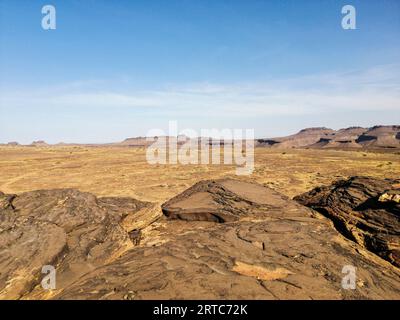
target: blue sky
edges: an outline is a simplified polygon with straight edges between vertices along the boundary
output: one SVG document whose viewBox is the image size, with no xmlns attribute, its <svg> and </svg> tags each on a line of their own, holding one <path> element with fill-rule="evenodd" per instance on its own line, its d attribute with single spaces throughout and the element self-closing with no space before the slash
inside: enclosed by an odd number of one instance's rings
<svg viewBox="0 0 400 320">
<path fill-rule="evenodd" d="M 51 142 L 110 142 L 145 134 L 152 128 L 167 129 L 169 120 L 177 120 L 179 129 L 191 128 L 198 131 L 202 128 L 254 128 L 257 137 L 270 137 L 289 134 L 305 127 L 320 126 L 339 128 L 353 125 L 400 124 L 400 2 L 396 0 L 353 1 L 317 0 L 313 1 L 201 0 L 66 1 L 0 0 L 0 142 L 15 141 L 26 143 L 41 139 Z M 50 3 L 56 7 L 57 29 L 44 31 L 41 27 L 41 7 Z M 341 8 L 347 4 L 354 5 L 357 13 L 357 30 L 343 30 L 341 26 Z"/>
</svg>

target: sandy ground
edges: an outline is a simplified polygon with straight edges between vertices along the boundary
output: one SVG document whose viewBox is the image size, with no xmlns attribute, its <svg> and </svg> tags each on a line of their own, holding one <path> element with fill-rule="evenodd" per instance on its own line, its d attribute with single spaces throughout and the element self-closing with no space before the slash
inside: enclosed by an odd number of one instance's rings
<svg viewBox="0 0 400 320">
<path fill-rule="evenodd" d="M 38 189 L 73 188 L 94 193 L 99 196 L 129 196 L 141 200 L 158 202 L 167 200 L 200 180 L 227 177 L 234 177 L 245 180 L 250 180 L 262 183 L 288 196 L 292 197 L 316 186 L 329 183 L 335 180 L 353 175 L 364 175 L 376 177 L 396 178 L 400 177 L 400 153 L 379 153 L 359 151 L 315 150 L 277 150 L 258 148 L 255 152 L 255 170 L 251 176 L 235 176 L 235 166 L 225 165 L 151 165 L 147 163 L 144 148 L 68 147 L 8 147 L 0 147 L 0 191 L 7 193 L 19 193 Z"/>
</svg>

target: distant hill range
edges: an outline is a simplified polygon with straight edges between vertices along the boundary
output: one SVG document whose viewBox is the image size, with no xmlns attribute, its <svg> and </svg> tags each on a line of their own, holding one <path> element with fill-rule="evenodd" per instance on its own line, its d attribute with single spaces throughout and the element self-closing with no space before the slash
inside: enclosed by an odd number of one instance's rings
<svg viewBox="0 0 400 320">
<path fill-rule="evenodd" d="M 375 126 L 370 128 L 352 127 L 336 130 L 323 127 L 311 128 L 304 129 L 293 135 L 284 137 L 265 139 L 256 139 L 256 146 L 275 148 L 317 148 L 315 149 L 328 148 L 347 149 L 368 148 L 372 149 L 377 148 L 400 148 L 400 125 L 392 125 L 390 126 Z"/>
<path fill-rule="evenodd" d="M 137 146 L 141 146 L 141 147 L 150 145 L 159 138 L 154 136 L 153 140 L 149 139 L 148 141 L 146 137 L 135 137 L 133 138 L 128 138 L 123 141 L 118 143 L 114 143 L 113 145 L 126 146 L 134 147 Z M 177 137 L 177 141 L 178 145 L 186 143 L 190 138 L 184 135 L 180 135 Z M 169 139 L 173 138 L 172 137 L 166 136 L 164 136 L 166 143 L 169 143 Z"/>
<path fill-rule="evenodd" d="M 302 129 L 298 133 L 284 137 L 255 139 L 255 147 L 276 148 L 286 149 L 295 148 L 334 149 L 400 149 L 400 125 L 390 125 L 388 126 L 378 125 L 370 128 L 356 127 L 352 127 L 336 130 L 323 127 L 317 127 Z M 48 144 L 44 141 L 35 141 L 26 146 L 36 147 L 57 146 L 88 146 L 134 147 L 145 147 L 151 145 L 158 137 L 149 140 L 145 137 L 132 137 L 120 142 L 103 144 L 93 144 L 61 143 L 53 145 Z M 178 137 L 178 145 L 182 145 L 191 139 L 182 135 Z M 232 140 L 216 141 L 210 140 L 209 144 L 225 144 L 232 143 Z M 16 142 L 11 142 L 2 145 L 15 146 L 21 146 Z M 166 136 L 166 141 L 168 144 L 171 137 Z"/>
<path fill-rule="evenodd" d="M 273 138 L 265 138 L 255 140 L 255 147 L 281 148 L 283 149 L 294 148 L 307 148 L 326 149 L 330 148 L 343 149 L 357 149 L 366 148 L 370 149 L 395 148 L 400 148 L 400 125 L 391 125 L 389 126 L 375 126 L 370 128 L 356 127 L 352 127 L 336 130 L 323 127 L 307 128 L 302 130 L 295 134 L 283 137 Z M 146 137 L 138 137 L 134 138 L 129 138 L 119 143 L 111 144 L 118 146 L 128 146 L 132 147 L 139 146 L 146 146 L 152 143 L 146 140 Z M 189 140 L 189 137 L 179 136 L 180 144 Z M 232 141 L 220 141 L 223 145 Z M 214 144 L 217 142 L 209 142 Z"/>
</svg>

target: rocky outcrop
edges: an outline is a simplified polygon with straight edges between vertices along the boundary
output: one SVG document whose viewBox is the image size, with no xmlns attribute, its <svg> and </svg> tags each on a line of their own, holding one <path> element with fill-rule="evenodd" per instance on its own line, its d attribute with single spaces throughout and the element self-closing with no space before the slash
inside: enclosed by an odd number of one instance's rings
<svg viewBox="0 0 400 320">
<path fill-rule="evenodd" d="M 0 194 L 0 298 L 14 299 L 29 296 L 45 297 L 40 285 L 41 269 L 44 265 L 51 265 L 57 268 L 57 290 L 61 291 L 65 287 L 84 274 L 101 266 L 118 256 L 133 245 L 126 229 L 122 227 L 122 222 L 128 217 L 151 205 L 132 199 L 106 198 L 97 198 L 92 194 L 80 192 L 73 189 L 61 189 L 57 190 L 43 190 L 24 193 L 19 196 Z"/>
<path fill-rule="evenodd" d="M 162 206 L 167 219 L 161 219 L 153 230 L 154 234 L 161 234 L 165 241 L 137 247 L 110 263 L 87 274 L 57 295 L 58 299 L 289 299 L 400 299 L 399 271 L 388 263 L 363 248 L 339 235 L 328 219 L 270 189 L 257 184 L 229 179 L 200 182 Z M 356 290 L 347 290 L 342 287 L 343 267 L 351 265 L 357 268 Z"/>
<path fill-rule="evenodd" d="M 400 299 L 400 270 L 356 243 L 341 236 L 327 219 L 316 212 L 264 186 L 249 182 L 229 179 L 201 181 L 163 205 L 164 216 L 157 215 L 154 205 L 127 198 L 97 198 L 90 194 L 70 189 L 28 192 L 19 196 L 0 194 L 0 298 L 45 299 L 279 299 Z M 40 287 L 41 267 L 48 264 L 55 265 L 57 273 L 57 288 L 51 292 Z M 357 269 L 354 291 L 342 287 L 344 266 L 353 266 Z"/>
<path fill-rule="evenodd" d="M 302 195 L 293 198 L 300 203 L 316 210 L 332 220 L 335 224 L 337 230 L 347 237 L 374 253 L 387 260 L 399 268 L 400 265 L 400 180 L 392 180 L 388 179 L 384 180 L 365 177 L 352 177 L 347 180 L 341 180 L 330 186 L 325 186 L 316 188 Z"/>
<path fill-rule="evenodd" d="M 267 210 L 272 215 L 272 210 L 276 205 L 283 206 L 287 200 L 283 195 L 272 193 L 266 193 L 263 186 L 252 183 L 237 181 L 233 181 L 229 179 L 223 179 L 221 180 L 211 180 L 199 182 L 184 192 L 178 195 L 162 205 L 163 214 L 170 219 L 178 219 L 194 221 L 229 222 L 238 220 L 242 217 L 254 217 L 264 215 Z"/>
</svg>

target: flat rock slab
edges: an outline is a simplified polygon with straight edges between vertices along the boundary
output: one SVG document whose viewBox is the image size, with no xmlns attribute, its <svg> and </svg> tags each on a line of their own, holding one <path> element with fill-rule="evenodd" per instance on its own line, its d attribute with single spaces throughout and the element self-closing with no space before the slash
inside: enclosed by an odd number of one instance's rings
<svg viewBox="0 0 400 320">
<path fill-rule="evenodd" d="M 267 211 L 271 212 L 274 209 L 284 207 L 287 203 L 288 198 L 271 190 L 267 192 L 264 186 L 247 182 L 228 179 L 221 179 L 219 180 L 212 180 L 200 181 L 182 193 L 173 198 L 162 205 L 162 211 L 164 215 L 170 219 L 178 219 L 192 221 L 231 222 L 236 221 L 244 217 L 252 217 L 261 216 Z"/>
</svg>

